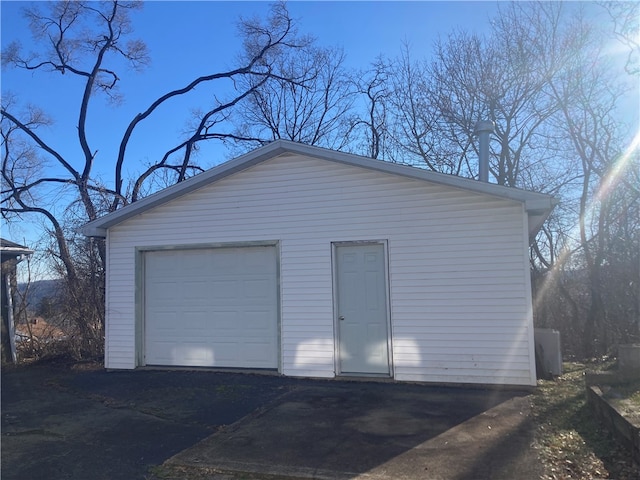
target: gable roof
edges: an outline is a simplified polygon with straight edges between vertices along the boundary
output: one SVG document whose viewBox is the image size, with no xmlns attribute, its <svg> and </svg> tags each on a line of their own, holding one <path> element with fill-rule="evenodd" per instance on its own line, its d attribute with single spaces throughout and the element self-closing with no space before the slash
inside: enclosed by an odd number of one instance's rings
<svg viewBox="0 0 640 480">
<path fill-rule="evenodd" d="M 531 236 L 535 235 L 557 202 L 555 198 L 549 195 L 482 182 L 467 178 L 434 172 L 411 166 L 397 164 L 280 139 L 215 167 L 175 185 L 171 186 L 84 225 L 81 230 L 86 236 L 105 237 L 108 229 L 134 216 L 181 196 L 263 162 L 279 156 L 300 155 L 328 161 L 410 178 L 492 196 L 522 202 L 529 216 L 529 232 Z"/>
</svg>

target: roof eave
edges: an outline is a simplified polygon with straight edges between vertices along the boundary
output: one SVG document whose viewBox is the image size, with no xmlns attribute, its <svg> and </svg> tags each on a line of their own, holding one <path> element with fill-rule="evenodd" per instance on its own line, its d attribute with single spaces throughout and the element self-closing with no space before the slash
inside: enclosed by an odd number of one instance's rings
<svg viewBox="0 0 640 480">
<path fill-rule="evenodd" d="M 559 199 L 552 196 L 548 196 L 547 202 L 539 201 L 529 203 L 524 205 L 528 215 L 530 243 L 534 241 L 536 236 L 551 213 L 555 206 L 559 204 Z"/>
<path fill-rule="evenodd" d="M 87 224 L 80 228 L 81 233 L 87 237 L 102 238 L 106 238 L 107 234 L 107 228 L 102 228 L 91 225 L 94 222 Z"/>
<path fill-rule="evenodd" d="M 26 258 L 31 256 L 35 251 L 27 248 L 23 248 L 9 247 L 5 246 L 0 249 L 0 258 L 2 259 L 2 263 L 15 259 L 17 259 L 17 263 L 19 263 Z"/>
</svg>

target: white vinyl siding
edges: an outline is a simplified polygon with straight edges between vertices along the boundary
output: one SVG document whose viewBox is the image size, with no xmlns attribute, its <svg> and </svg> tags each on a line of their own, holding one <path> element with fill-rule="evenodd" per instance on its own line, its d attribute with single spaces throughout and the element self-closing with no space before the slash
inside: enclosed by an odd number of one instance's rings
<svg viewBox="0 0 640 480">
<path fill-rule="evenodd" d="M 531 304 L 528 278 L 526 214 L 521 203 L 347 165 L 294 155 L 274 158 L 129 219 L 109 230 L 107 309 L 107 368 L 134 368 L 137 363 L 135 335 L 136 248 L 173 245 L 206 244 L 236 244 L 259 241 L 279 241 L 280 272 L 281 372 L 286 375 L 329 377 L 335 376 L 335 360 L 331 250 L 331 242 L 386 240 L 388 247 L 390 306 L 392 327 L 392 370 L 396 379 L 433 382 L 534 384 L 534 361 L 529 340 L 532 334 Z"/>
</svg>

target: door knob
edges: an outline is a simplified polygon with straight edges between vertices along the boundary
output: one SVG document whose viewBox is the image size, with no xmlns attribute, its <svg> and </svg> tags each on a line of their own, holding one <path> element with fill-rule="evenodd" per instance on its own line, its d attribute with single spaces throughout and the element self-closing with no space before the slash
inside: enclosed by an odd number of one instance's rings
<svg viewBox="0 0 640 480">
<path fill-rule="evenodd" d="M 338 317 L 340 321 L 342 321 L 346 318 L 345 317 L 341 315 Z"/>
</svg>

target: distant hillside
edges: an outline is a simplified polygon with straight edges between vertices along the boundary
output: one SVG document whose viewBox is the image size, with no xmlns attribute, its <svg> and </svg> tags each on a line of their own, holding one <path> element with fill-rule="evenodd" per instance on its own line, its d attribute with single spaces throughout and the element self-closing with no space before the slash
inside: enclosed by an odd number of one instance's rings
<svg viewBox="0 0 640 480">
<path fill-rule="evenodd" d="M 30 308 L 35 309 L 40 303 L 43 298 L 47 297 L 54 298 L 61 288 L 63 280 L 58 279 L 56 280 L 44 280 L 32 282 L 28 287 L 28 296 L 27 301 Z M 21 293 L 23 293 L 27 287 L 27 284 L 19 284 L 18 288 Z"/>
</svg>

